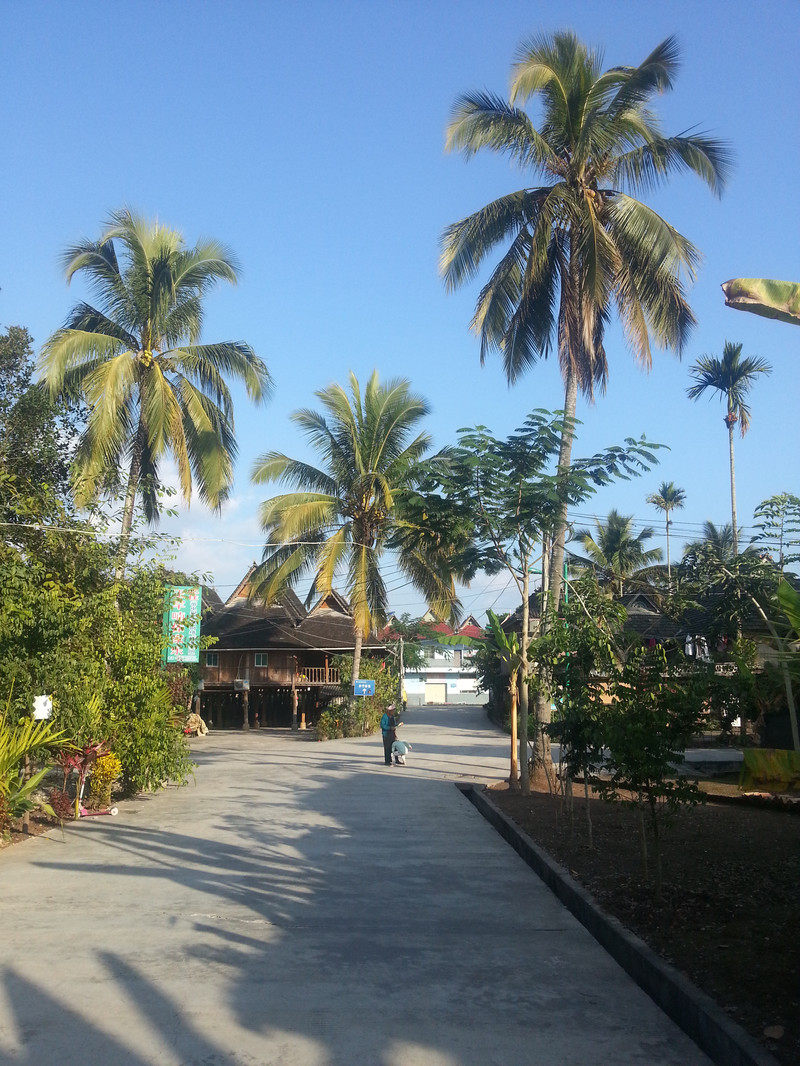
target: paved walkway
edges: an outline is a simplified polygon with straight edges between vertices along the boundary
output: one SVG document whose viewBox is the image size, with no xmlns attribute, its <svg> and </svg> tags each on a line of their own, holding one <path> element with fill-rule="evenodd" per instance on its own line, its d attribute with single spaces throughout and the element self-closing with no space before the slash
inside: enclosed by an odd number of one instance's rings
<svg viewBox="0 0 800 1066">
<path fill-rule="evenodd" d="M 145 1066 L 215 1066 L 219 1064 L 310 1066 L 697 1066 L 709 1061 L 624 974 L 452 785 L 453 778 L 494 782 L 506 773 L 507 739 L 492 728 L 479 708 L 427 708 L 409 711 L 402 735 L 415 746 L 408 767 L 385 768 L 379 737 L 320 744 L 268 733 L 215 734 L 195 746 L 199 764 L 195 784 L 124 803 L 117 818 L 95 818 L 0 853 L 0 1066 Z"/>
</svg>

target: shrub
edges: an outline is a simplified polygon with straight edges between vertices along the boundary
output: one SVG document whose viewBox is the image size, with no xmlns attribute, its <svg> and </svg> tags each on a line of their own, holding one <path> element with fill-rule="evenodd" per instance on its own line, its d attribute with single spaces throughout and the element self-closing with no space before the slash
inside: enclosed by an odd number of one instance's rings
<svg viewBox="0 0 800 1066">
<path fill-rule="evenodd" d="M 380 720 L 388 704 L 394 702 L 398 702 L 398 676 L 389 667 L 385 659 L 362 656 L 360 671 L 360 678 L 375 680 L 375 697 L 352 697 L 352 656 L 341 656 L 334 659 L 334 663 L 340 670 L 342 688 L 345 693 L 345 703 L 332 709 L 341 725 L 341 736 L 347 737 L 362 736 L 373 734 L 379 729 Z"/>
<path fill-rule="evenodd" d="M 340 705 L 325 710 L 321 712 L 316 727 L 318 741 L 325 740 L 341 739 L 345 735 L 343 729 L 342 721 L 343 717 L 343 709 Z"/>
<path fill-rule="evenodd" d="M 122 765 L 118 757 L 111 751 L 97 759 L 94 765 L 90 779 L 91 806 L 95 809 L 104 809 L 109 807 L 111 803 L 111 791 L 113 783 L 120 777 L 122 770 Z"/>
<path fill-rule="evenodd" d="M 331 707 L 321 713 L 317 726 L 317 740 L 327 740 L 365 736 L 377 731 L 384 708 L 377 697 L 357 697 Z"/>
<path fill-rule="evenodd" d="M 74 819 L 74 804 L 73 800 L 66 792 L 59 789 L 52 789 L 49 794 L 49 803 L 55 817 L 61 822 L 69 821 Z"/>
<path fill-rule="evenodd" d="M 165 688 L 159 688 L 151 693 L 143 694 L 125 716 L 119 720 L 113 738 L 114 746 L 122 764 L 122 779 L 124 791 L 128 794 L 156 790 L 166 782 L 185 783 L 192 771 L 189 749 L 182 731 L 183 717 L 174 715 L 169 693 Z"/>
</svg>

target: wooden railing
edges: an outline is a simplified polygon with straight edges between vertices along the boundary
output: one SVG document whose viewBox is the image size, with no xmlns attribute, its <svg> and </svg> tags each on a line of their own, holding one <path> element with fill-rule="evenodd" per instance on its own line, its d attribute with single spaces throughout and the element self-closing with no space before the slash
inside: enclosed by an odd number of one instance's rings
<svg viewBox="0 0 800 1066">
<path fill-rule="evenodd" d="M 310 666 L 302 667 L 298 666 L 295 673 L 294 678 L 295 683 L 299 685 L 304 685 L 340 684 L 340 673 L 338 668 L 319 666 Z"/>
</svg>

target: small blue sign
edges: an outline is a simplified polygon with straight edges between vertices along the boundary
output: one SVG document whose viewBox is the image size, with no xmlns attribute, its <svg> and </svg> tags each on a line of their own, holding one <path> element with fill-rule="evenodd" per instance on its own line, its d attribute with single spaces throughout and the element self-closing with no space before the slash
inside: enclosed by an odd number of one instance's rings
<svg viewBox="0 0 800 1066">
<path fill-rule="evenodd" d="M 353 692 L 354 696 L 375 696 L 375 680 L 357 679 L 353 683 Z"/>
</svg>

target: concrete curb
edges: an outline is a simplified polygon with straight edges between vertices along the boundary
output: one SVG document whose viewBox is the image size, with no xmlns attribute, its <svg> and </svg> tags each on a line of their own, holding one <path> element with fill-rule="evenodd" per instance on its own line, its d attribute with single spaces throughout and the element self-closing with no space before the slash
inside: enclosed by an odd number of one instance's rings
<svg viewBox="0 0 800 1066">
<path fill-rule="evenodd" d="M 728 1017 L 714 1001 L 666 963 L 638 937 L 626 929 L 618 920 L 604 912 L 589 893 L 512 821 L 493 804 L 482 787 L 457 782 L 456 786 L 545 883 L 555 895 L 662 1010 L 719 1066 L 780 1066 L 775 1057 Z"/>
</svg>

